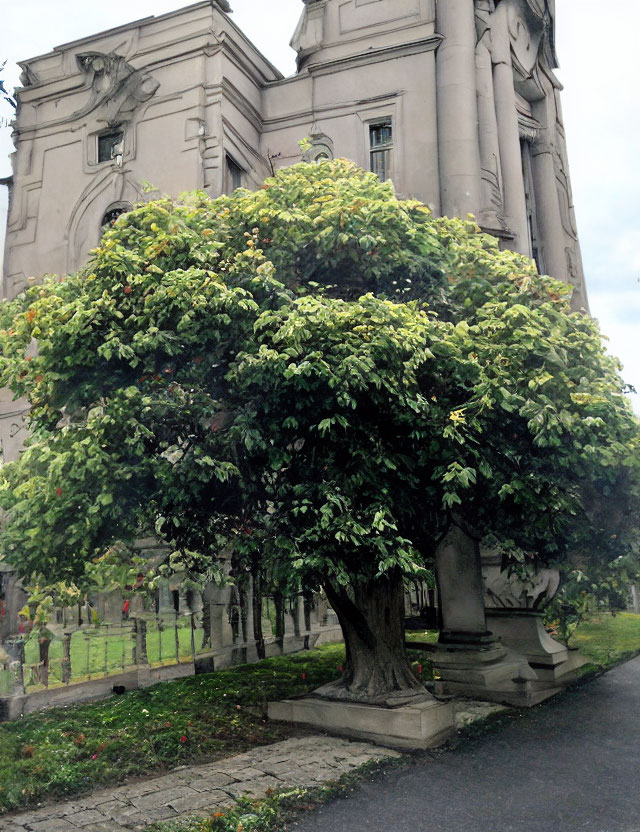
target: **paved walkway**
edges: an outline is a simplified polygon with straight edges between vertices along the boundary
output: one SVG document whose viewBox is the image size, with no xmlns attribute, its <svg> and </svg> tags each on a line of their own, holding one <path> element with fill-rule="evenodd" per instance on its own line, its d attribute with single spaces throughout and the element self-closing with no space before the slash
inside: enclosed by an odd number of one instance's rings
<svg viewBox="0 0 640 832">
<path fill-rule="evenodd" d="M 166 820 L 187 814 L 223 810 L 244 794 L 263 798 L 267 789 L 279 789 L 303 786 L 317 786 L 351 771 L 372 760 L 399 756 L 396 752 L 366 743 L 321 736 L 292 739 L 257 748 L 247 753 L 200 766 L 184 767 L 162 777 L 95 793 L 88 797 L 10 817 L 0 818 L 0 829 L 4 832 L 92 832 L 118 832 L 140 829 L 156 821 Z"/>
<path fill-rule="evenodd" d="M 203 765 L 180 768 L 164 776 L 94 793 L 87 797 L 0 819 L 0 831 L 5 832 L 120 832 L 143 829 L 152 823 L 191 814 L 206 814 L 221 810 L 231 805 L 243 794 L 262 798 L 268 789 L 279 790 L 298 787 L 314 787 L 338 778 L 370 761 L 400 757 L 397 752 L 367 743 L 317 735 L 285 741 L 257 748 L 249 752 Z M 456 717 L 458 727 L 474 722 L 504 708 L 486 703 L 469 701 L 458 703 Z"/>
<path fill-rule="evenodd" d="M 640 657 L 588 683 L 572 689 L 521 716 L 439 755 L 422 755 L 415 765 L 367 783 L 348 799 L 338 801 L 307 815 L 295 825 L 296 832 L 343 832 L 350 830 L 381 832 L 584 832 L 640 832 Z"/>
</svg>

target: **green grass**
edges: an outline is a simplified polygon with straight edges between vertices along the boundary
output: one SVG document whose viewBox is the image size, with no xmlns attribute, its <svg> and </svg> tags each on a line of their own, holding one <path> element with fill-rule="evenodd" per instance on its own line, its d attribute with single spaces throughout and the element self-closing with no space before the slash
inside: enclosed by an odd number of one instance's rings
<svg viewBox="0 0 640 832">
<path fill-rule="evenodd" d="M 589 659 L 592 664 L 602 668 L 608 668 L 620 662 L 631 658 L 640 652 L 640 615 L 635 615 L 631 613 L 619 613 L 614 616 L 610 614 L 602 614 L 590 620 L 582 622 L 572 637 L 570 643 L 572 647 L 577 647 L 584 656 Z"/>
<path fill-rule="evenodd" d="M 0 812 L 6 812 L 49 799 L 67 799 L 101 785 L 115 784 L 132 777 L 161 773 L 177 766 L 223 757 L 290 736 L 294 731 L 286 726 L 267 722 L 265 715 L 267 701 L 303 694 L 337 677 L 345 656 L 343 645 L 326 645 L 318 649 L 158 685 L 98 703 L 51 710 L 0 726 Z M 640 652 L 640 616 L 621 614 L 614 617 L 607 615 L 581 625 L 573 641 L 596 667 L 607 667 Z M 428 653 L 411 650 L 410 659 L 425 681 L 432 677 Z M 434 640 L 434 633 L 416 633 L 417 640 Z M 201 827 L 204 832 L 218 827 Z M 263 809 L 267 816 L 273 807 Z"/>
<path fill-rule="evenodd" d="M 130 777 L 162 772 L 177 766 L 239 753 L 249 747 L 268 743 L 291 735 L 292 731 L 285 726 L 267 721 L 265 715 L 267 701 L 305 693 L 337 677 L 344 658 L 343 645 L 327 645 L 318 649 L 161 684 L 98 703 L 49 710 L 0 726 L 0 813 L 52 798 L 66 798 L 89 790 L 97 785 L 120 782 Z"/>
<path fill-rule="evenodd" d="M 251 747 L 291 736 L 295 730 L 266 720 L 266 702 L 303 694 L 339 676 L 339 668 L 344 662 L 344 645 L 326 645 L 316 649 L 162 684 L 97 703 L 49 710 L 0 726 L 0 812 L 6 812 L 48 799 L 68 798 L 104 784 L 114 784 L 131 777 L 162 772 L 178 766 L 237 754 Z M 418 651 L 410 651 L 416 674 L 421 668 L 423 680 L 432 678 L 427 656 Z"/>
</svg>

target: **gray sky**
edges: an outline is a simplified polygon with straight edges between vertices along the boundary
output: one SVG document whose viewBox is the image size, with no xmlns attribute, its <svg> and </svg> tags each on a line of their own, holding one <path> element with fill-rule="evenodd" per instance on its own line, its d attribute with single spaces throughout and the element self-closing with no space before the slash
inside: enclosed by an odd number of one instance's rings
<svg viewBox="0 0 640 832">
<path fill-rule="evenodd" d="M 640 118 L 636 89 L 637 33 L 640 29 L 640 3 L 636 0 L 615 0 L 615 11 L 604 18 L 602 0 L 557 0 L 557 45 L 561 67 L 558 74 L 565 87 L 563 101 L 575 202 L 591 309 L 610 339 L 610 350 L 624 361 L 624 379 L 640 389 L 640 158 L 637 153 Z M 46 0 L 19 0 L 4 10 L 0 46 L 0 60 L 9 59 L 5 75 L 9 86 L 17 85 L 19 72 L 14 62 L 50 51 L 54 46 L 150 15 L 158 15 L 186 5 L 178 0 L 114 0 L 99 4 L 82 0 L 64 0 L 63 5 Z M 232 0 L 233 19 L 258 47 L 285 75 L 294 72 L 294 52 L 287 46 L 302 8 L 301 0 Z M 11 151 L 8 106 L 0 105 L 0 177 L 10 174 L 8 155 Z M 0 251 L 6 220 L 6 189 L 0 187 Z M 598 49 L 605 31 L 613 33 L 604 50 Z M 640 395 L 633 397 L 635 410 L 640 414 Z"/>
</svg>

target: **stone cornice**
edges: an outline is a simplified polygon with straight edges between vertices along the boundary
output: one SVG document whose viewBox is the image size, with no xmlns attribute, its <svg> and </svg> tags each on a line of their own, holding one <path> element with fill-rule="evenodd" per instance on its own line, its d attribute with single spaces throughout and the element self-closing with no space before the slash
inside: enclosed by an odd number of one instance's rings
<svg viewBox="0 0 640 832">
<path fill-rule="evenodd" d="M 435 51 L 443 40 L 443 36 L 435 34 L 417 40 L 385 47 L 369 49 L 368 51 L 315 63 L 309 63 L 304 70 L 311 75 L 323 75 L 357 67 L 380 63 L 380 62 L 430 51 Z"/>
</svg>

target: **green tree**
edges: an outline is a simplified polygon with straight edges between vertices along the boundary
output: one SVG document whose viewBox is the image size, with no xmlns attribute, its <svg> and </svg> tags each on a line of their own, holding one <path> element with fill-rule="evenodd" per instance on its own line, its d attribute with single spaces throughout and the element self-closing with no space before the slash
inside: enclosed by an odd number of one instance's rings
<svg viewBox="0 0 640 832">
<path fill-rule="evenodd" d="M 347 663 L 335 695 L 377 701 L 422 691 L 407 663 L 403 646 L 403 578 L 419 575 L 453 522 L 480 536 L 494 535 L 514 557 L 560 562 L 586 550 L 595 527 L 590 508 L 625 484 L 625 494 L 637 494 L 638 426 L 624 397 L 616 362 L 604 354 L 596 323 L 569 310 L 567 286 L 537 275 L 530 260 L 503 251 L 471 221 L 435 219 L 422 204 L 396 201 L 391 187 L 341 160 L 283 170 L 256 193 L 241 191 L 213 201 L 201 194 L 142 205 L 118 219 L 80 274 L 35 286 L 2 309 L 2 383 L 30 399 L 32 440 L 18 462 L 2 468 L 1 499 L 7 514 L 1 541 L 3 555 L 24 571 L 37 571 L 54 580 L 81 580 L 86 562 L 97 560 L 114 541 L 130 542 L 142 528 L 163 537 L 173 551 L 165 568 L 216 576 L 221 551 L 232 551 L 239 569 L 257 564 L 278 587 L 325 588 L 346 635 Z M 597 534 L 606 539 L 610 519 L 601 512 Z M 632 528 L 626 506 L 620 526 Z M 39 352 L 26 354 L 34 338 Z"/>
</svg>

